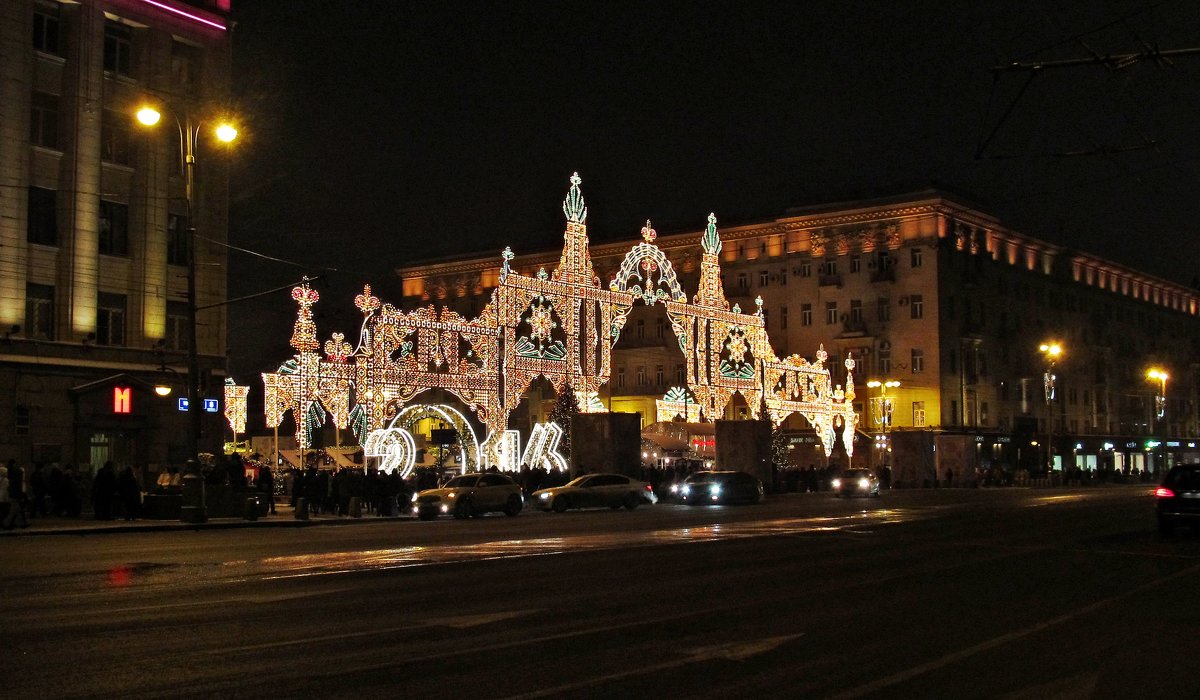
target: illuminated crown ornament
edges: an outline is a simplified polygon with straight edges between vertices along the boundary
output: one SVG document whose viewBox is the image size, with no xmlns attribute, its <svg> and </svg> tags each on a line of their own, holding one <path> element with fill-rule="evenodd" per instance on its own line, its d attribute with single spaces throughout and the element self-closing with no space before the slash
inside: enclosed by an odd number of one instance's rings
<svg viewBox="0 0 1200 700">
<path fill-rule="evenodd" d="M 563 210 L 568 222 L 579 224 L 583 224 L 586 220 L 587 212 L 586 206 L 580 189 L 581 179 L 577 171 L 570 178 L 571 186 L 567 196 L 563 204 Z"/>
<path fill-rule="evenodd" d="M 714 213 L 709 213 L 707 220 L 707 226 L 702 238 L 702 248 L 705 254 L 716 255 L 720 253 L 722 245 L 716 226 L 716 218 Z"/>
<path fill-rule="evenodd" d="M 371 294 L 371 286 L 366 283 L 362 294 L 356 296 L 354 302 L 356 307 L 360 309 L 364 315 L 368 315 L 372 312 L 380 307 L 380 300 Z"/>
<path fill-rule="evenodd" d="M 299 286 L 292 289 L 292 298 L 300 304 L 290 345 L 301 353 L 317 351 L 320 346 L 316 336 L 316 328 L 312 318 L 311 306 L 319 300 L 319 293 L 310 287 L 306 281 Z"/>
<path fill-rule="evenodd" d="M 641 230 L 641 237 L 649 244 L 653 244 L 657 236 L 656 232 L 652 227 L 651 220 L 647 218 L 645 226 Z"/>
<path fill-rule="evenodd" d="M 344 341 L 344 334 L 339 332 L 332 333 L 332 339 L 325 342 L 325 352 L 331 361 L 336 362 L 345 362 L 347 358 L 352 351 L 350 344 Z"/>
<path fill-rule="evenodd" d="M 763 308 L 763 300 L 760 294 L 755 300 L 755 303 L 757 307 L 756 316 L 761 319 L 764 313 Z"/>
<path fill-rule="evenodd" d="M 506 278 L 510 271 L 510 262 L 515 258 L 515 254 L 512 250 L 510 246 L 506 246 L 501 255 L 503 261 L 501 275 L 502 279 Z"/>
<path fill-rule="evenodd" d="M 816 361 L 818 365 L 823 365 L 827 361 L 828 357 L 828 352 L 824 349 L 823 344 L 821 344 L 816 354 Z"/>
</svg>

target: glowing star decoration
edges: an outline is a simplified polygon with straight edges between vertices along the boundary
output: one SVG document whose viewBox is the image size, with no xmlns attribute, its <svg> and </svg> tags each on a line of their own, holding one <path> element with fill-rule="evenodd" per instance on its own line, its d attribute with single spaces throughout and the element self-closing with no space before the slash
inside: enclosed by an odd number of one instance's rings
<svg viewBox="0 0 1200 700">
<path fill-rule="evenodd" d="M 510 414 L 522 403 L 531 384 L 542 376 L 559 392 L 571 387 L 581 398 L 582 411 L 598 410 L 598 394 L 611 377 L 612 352 L 634 304 L 663 304 L 687 367 L 681 413 L 688 421 L 722 418 L 733 396 L 741 394 L 754 417 L 768 418 L 776 425 L 799 412 L 820 436 L 827 455 L 831 452 L 835 425 L 844 425 L 843 440 L 852 435 L 858 417 L 853 411 L 854 385 L 849 365 L 845 389 L 833 387 L 823 347 L 812 362 L 797 355 L 779 359 L 771 348 L 761 302 L 750 315 L 726 300 L 721 279 L 721 239 L 713 213 L 698 243 L 702 251 L 698 287 L 690 303 L 648 220 L 641 240 L 626 254 L 614 278 L 603 287 L 591 263 L 581 180 L 575 172 L 562 207 L 566 221 L 559 264 L 548 272 L 544 266 L 531 276 L 517 274 L 510 265 L 515 256 L 510 247 L 503 251 L 497 284 L 477 318 L 465 318 L 450 308 L 431 305 L 403 311 L 372 296 L 368 285 L 354 303 L 364 315 L 357 346 L 337 334 L 321 358 L 311 306 L 320 298 L 306 283 L 292 291 L 298 309 L 291 342 L 297 354 L 280 365 L 278 372 L 263 374 L 266 426 L 277 427 L 290 410 L 294 419 L 298 445 L 309 446 L 311 433 L 330 417 L 341 428 L 352 426 L 359 441 L 383 428 L 409 429 L 413 415 L 450 415 L 461 438 L 471 426 L 448 411 L 420 409 L 419 395 L 432 390 L 453 394 L 496 439 L 511 447 L 505 434 Z M 560 464 L 544 446 L 553 441 L 553 428 L 540 428 L 525 452 L 542 463 Z M 478 444 L 465 444 L 464 464 L 478 464 Z M 434 281 L 447 289 L 458 282 Z M 814 251 L 825 243 L 814 238 Z"/>
<path fill-rule="evenodd" d="M 346 362 L 348 357 L 353 350 L 348 342 L 344 342 L 344 334 L 338 332 L 332 333 L 331 340 L 325 342 L 325 352 L 330 361 L 340 363 Z"/>
<path fill-rule="evenodd" d="M 250 386 L 238 386 L 231 377 L 226 379 L 224 389 L 225 408 L 224 413 L 230 427 L 235 436 L 246 432 L 247 407 L 247 400 Z"/>
<path fill-rule="evenodd" d="M 378 468 L 383 472 L 398 471 L 400 478 L 406 478 L 414 469 L 417 450 L 415 440 L 409 431 L 401 428 L 387 428 L 369 431 L 363 444 L 365 457 L 372 457 L 381 459 Z"/>
<path fill-rule="evenodd" d="M 563 430 L 556 422 L 535 423 L 522 457 L 522 463 L 534 468 L 540 467 L 550 470 L 567 471 L 567 465 L 566 460 L 557 450 L 563 434 Z"/>
<path fill-rule="evenodd" d="M 356 307 L 365 315 L 369 315 L 376 310 L 380 308 L 380 300 L 371 293 L 371 286 L 365 283 L 363 293 L 356 296 L 354 302 Z"/>
</svg>

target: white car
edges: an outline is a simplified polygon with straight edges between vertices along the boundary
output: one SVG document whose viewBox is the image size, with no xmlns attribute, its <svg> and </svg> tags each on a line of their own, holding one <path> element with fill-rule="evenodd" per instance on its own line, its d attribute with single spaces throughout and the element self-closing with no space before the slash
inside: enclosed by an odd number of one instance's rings
<svg viewBox="0 0 1200 700">
<path fill-rule="evenodd" d="M 522 510 L 524 501 L 521 487 L 509 477 L 499 473 L 464 474 L 453 478 L 440 487 L 415 493 L 412 498 L 413 513 L 423 520 L 432 520 L 443 514 L 449 514 L 458 519 L 478 516 L 487 512 L 502 512 L 509 516 L 516 516 Z"/>
<path fill-rule="evenodd" d="M 569 508 L 608 507 L 615 509 L 622 507 L 633 510 L 643 503 L 655 504 L 658 500 L 650 484 L 619 474 L 592 474 L 579 477 L 560 487 L 547 488 L 535 492 L 532 497 L 538 508 L 547 511 L 563 512 Z"/>
</svg>

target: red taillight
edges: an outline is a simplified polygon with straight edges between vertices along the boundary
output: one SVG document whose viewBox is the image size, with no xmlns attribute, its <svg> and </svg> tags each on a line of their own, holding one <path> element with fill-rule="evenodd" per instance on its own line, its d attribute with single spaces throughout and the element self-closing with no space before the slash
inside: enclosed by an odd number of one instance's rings
<svg viewBox="0 0 1200 700">
<path fill-rule="evenodd" d="M 1164 487 L 1158 487 L 1155 492 L 1155 496 L 1159 498 L 1175 498 L 1175 493 L 1171 489 Z"/>
<path fill-rule="evenodd" d="M 652 491 L 653 490 L 651 485 L 649 484 L 645 484 L 644 486 L 644 490 L 648 492 Z"/>
</svg>

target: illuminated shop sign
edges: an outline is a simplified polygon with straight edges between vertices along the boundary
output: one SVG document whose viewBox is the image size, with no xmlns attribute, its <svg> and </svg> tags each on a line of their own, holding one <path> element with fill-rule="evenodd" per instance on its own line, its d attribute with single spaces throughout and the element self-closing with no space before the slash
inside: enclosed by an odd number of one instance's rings
<svg viewBox="0 0 1200 700">
<path fill-rule="evenodd" d="M 129 414 L 131 411 L 131 387 L 113 387 L 113 412 L 119 414 Z"/>
</svg>

